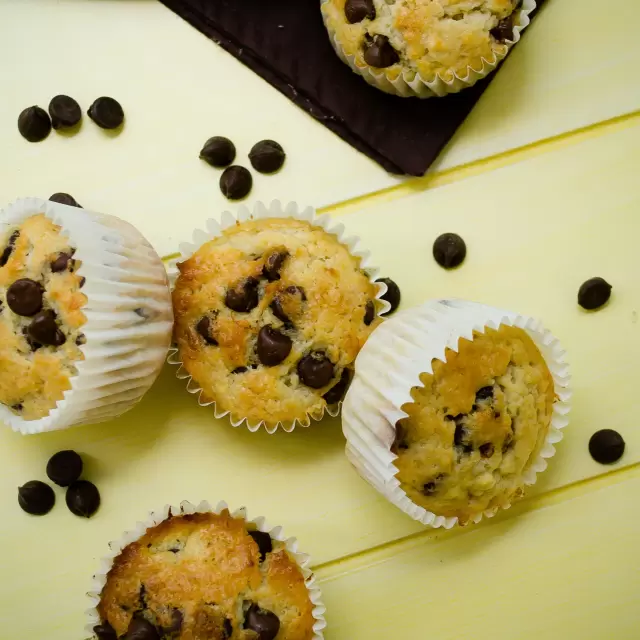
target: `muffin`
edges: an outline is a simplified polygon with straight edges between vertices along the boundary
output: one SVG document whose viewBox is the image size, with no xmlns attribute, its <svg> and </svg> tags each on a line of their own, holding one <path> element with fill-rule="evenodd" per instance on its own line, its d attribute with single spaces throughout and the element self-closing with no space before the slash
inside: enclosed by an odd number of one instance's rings
<svg viewBox="0 0 640 640">
<path fill-rule="evenodd" d="M 492 71 L 506 55 L 510 46 L 519 40 L 519 33 L 529 22 L 528 15 L 535 7 L 535 0 L 482 0 L 472 3 L 456 0 L 323 0 L 322 9 L 325 22 L 334 46 L 341 58 L 373 85 L 399 95 L 417 95 L 426 97 L 454 92 L 471 85 Z"/>
<path fill-rule="evenodd" d="M 469 523 L 508 507 L 524 493 L 525 485 L 534 484 L 536 473 L 546 467 L 545 459 L 555 452 L 550 443 L 558 441 L 568 413 L 568 372 L 558 342 L 535 321 L 510 313 L 462 301 L 438 301 L 396 316 L 373 334 L 357 362 L 355 379 L 344 404 L 343 417 L 348 456 L 371 483 L 410 515 L 426 523 L 446 526 Z M 405 351 L 398 355 L 395 350 L 402 343 Z M 375 466 L 375 459 L 384 461 L 384 466 Z"/>
<path fill-rule="evenodd" d="M 174 338 L 178 361 L 201 392 L 200 404 L 215 402 L 217 415 L 230 414 L 235 425 L 245 420 L 254 429 L 263 423 L 270 432 L 280 424 L 289 430 L 297 423 L 308 427 L 311 418 L 320 419 L 326 409 L 337 408 L 350 381 L 356 355 L 379 321 L 378 313 L 384 309 L 384 303 L 376 298 L 383 291 L 363 269 L 362 258 L 316 222 L 292 217 L 262 217 L 235 222 L 196 249 L 180 265 L 173 293 L 175 320 Z"/>
<path fill-rule="evenodd" d="M 215 511 L 183 507 L 175 517 L 170 509 L 158 518 L 153 516 L 149 527 L 133 537 L 108 564 L 108 570 L 96 577 L 100 590 L 90 594 L 96 606 L 92 611 L 92 631 L 99 640 L 135 637 L 150 640 L 169 638 L 174 640 L 311 640 L 322 638 L 324 608 L 312 575 L 306 567 L 309 559 L 296 552 L 294 541 L 284 539 L 279 528 L 269 532 L 261 530 L 262 519 L 247 521 L 243 513 L 231 515 L 223 503 Z"/>
<path fill-rule="evenodd" d="M 18 201 L 0 212 L 0 419 L 22 433 L 33 433 L 104 420 L 120 415 L 135 404 L 152 384 L 160 370 L 170 342 L 172 317 L 168 280 L 161 260 L 137 230 L 117 218 L 29 197 Z"/>
</svg>

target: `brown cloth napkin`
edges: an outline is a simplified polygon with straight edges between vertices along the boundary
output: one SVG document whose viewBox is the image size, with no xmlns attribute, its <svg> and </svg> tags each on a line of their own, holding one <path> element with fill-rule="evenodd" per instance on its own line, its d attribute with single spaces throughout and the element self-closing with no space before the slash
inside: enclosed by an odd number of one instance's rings
<svg viewBox="0 0 640 640">
<path fill-rule="evenodd" d="M 339 60 L 332 48 L 322 20 L 319 0 L 160 0 L 169 8 L 228 51 L 311 115 L 354 147 L 370 157 L 391 173 L 418 176 L 423 175 L 473 107 L 490 81 L 491 76 L 471 88 L 444 98 L 419 99 L 391 96 L 371 87 Z"/>
</svg>

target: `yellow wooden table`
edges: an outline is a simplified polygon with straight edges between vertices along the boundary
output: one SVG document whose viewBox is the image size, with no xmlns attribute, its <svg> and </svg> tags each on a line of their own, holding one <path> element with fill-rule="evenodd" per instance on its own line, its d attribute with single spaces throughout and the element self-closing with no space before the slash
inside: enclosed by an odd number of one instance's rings
<svg viewBox="0 0 640 640">
<path fill-rule="evenodd" d="M 424 529 L 381 498 L 352 471 L 344 456 L 339 420 L 272 436 L 233 428 L 197 405 L 168 366 L 139 407 L 115 422 L 29 438 L 0 429 L 0 639 L 4 640 L 81 640 L 90 578 L 109 542 L 155 507 L 184 500 L 225 500 L 282 525 L 312 554 L 328 610 L 327 640 L 395 639 L 640 639 L 640 553 L 639 549 L 640 439 L 637 361 L 640 357 L 640 173 L 640 40 L 636 37 L 640 6 L 636 0 L 585 3 L 581 0 L 550 0 L 431 172 L 422 179 L 404 181 L 390 176 L 310 118 L 248 70 L 154 0 L 0 0 L 0 204 L 21 196 L 70 191 L 85 207 L 130 219 L 166 257 L 208 217 L 230 207 L 217 188 L 218 173 L 196 158 L 203 140 L 219 133 L 235 140 L 242 157 L 257 139 L 277 138 L 289 152 L 284 171 L 273 177 L 258 176 L 250 200 L 281 198 L 314 205 L 339 217 L 364 239 L 384 273 L 400 283 L 405 307 L 439 295 L 466 297 L 542 317 L 568 348 L 575 392 L 571 424 L 548 469 L 524 501 L 488 522 L 448 532 Z M 83 452 L 88 475 L 102 491 L 103 506 L 91 521 L 70 515 L 59 492 L 57 508 L 44 518 L 29 517 L 18 508 L 16 487 L 29 479 L 42 478 L 48 456 L 65 447 Z M 74 138 L 52 134 L 45 143 L 30 146 L 16 132 L 17 113 L 30 104 L 46 105 L 56 93 L 68 93 L 86 105 L 101 94 L 121 100 L 128 118 L 124 133 L 113 139 L 87 121 Z M 623 459 L 612 467 L 595 464 L 586 450 L 590 434 L 604 426 L 621 431 L 628 445 Z M 451 273 L 437 267 L 430 256 L 433 239 L 445 230 L 459 232 L 469 244 L 464 267 Z M 612 303 L 596 314 L 582 313 L 574 301 L 580 282 L 598 274 L 614 284 Z"/>
</svg>

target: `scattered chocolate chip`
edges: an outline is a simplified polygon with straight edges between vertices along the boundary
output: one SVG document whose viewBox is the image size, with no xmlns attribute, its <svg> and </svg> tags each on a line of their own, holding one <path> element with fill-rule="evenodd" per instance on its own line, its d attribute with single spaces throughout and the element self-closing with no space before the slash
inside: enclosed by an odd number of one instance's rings
<svg viewBox="0 0 640 640">
<path fill-rule="evenodd" d="M 98 640 L 117 640 L 117 635 L 114 629 L 107 621 L 101 624 L 94 627 L 93 630 Z"/>
<path fill-rule="evenodd" d="M 495 449 L 494 450 L 494 445 L 491 443 L 486 443 L 482 445 L 479 448 L 480 453 L 483 458 L 489 458 L 493 456 Z"/>
<path fill-rule="evenodd" d="M 319 351 L 314 351 L 303 357 L 298 363 L 297 369 L 299 377 L 304 384 L 312 388 L 317 389 L 324 387 L 330 382 L 334 375 L 334 367 L 331 361 L 327 358 L 325 354 Z"/>
<path fill-rule="evenodd" d="M 50 310 L 45 310 L 38 313 L 33 319 L 27 328 L 27 335 L 32 341 L 41 345 L 54 346 L 60 346 L 66 342 L 66 338 L 64 334 L 58 327 L 56 321 L 56 314 Z"/>
<path fill-rule="evenodd" d="M 19 236 L 19 231 L 16 231 L 11 234 L 6 247 L 0 256 L 0 267 L 4 267 L 6 265 L 13 250 L 16 242 Z"/>
<path fill-rule="evenodd" d="M 602 429 L 593 434 L 590 439 L 588 447 L 590 454 L 594 460 L 602 464 L 610 464 L 618 461 L 623 455 L 625 448 L 625 442 L 621 435 L 616 431 L 611 429 Z"/>
<path fill-rule="evenodd" d="M 459 266 L 464 260 L 466 256 L 466 246 L 461 237 L 454 233 L 446 233 L 439 236 L 435 241 L 433 247 L 433 255 L 437 263 L 444 268 L 450 269 Z"/>
<path fill-rule="evenodd" d="M 225 618 L 223 625 L 223 636 L 224 640 L 228 640 L 232 636 L 233 632 L 233 628 L 231 620 L 227 618 Z"/>
<path fill-rule="evenodd" d="M 437 486 L 435 482 L 431 481 L 424 484 L 422 492 L 423 494 L 428 496 L 434 494 L 436 490 Z"/>
<path fill-rule="evenodd" d="M 218 341 L 212 336 L 213 324 L 210 318 L 205 316 L 196 324 L 196 330 L 208 345 L 214 346 L 218 346 Z"/>
<path fill-rule="evenodd" d="M 48 109 L 52 124 L 54 129 L 69 128 L 75 126 L 81 120 L 81 110 L 77 101 L 69 96 L 63 95 L 56 95 L 50 102 Z"/>
<path fill-rule="evenodd" d="M 244 366 L 240 366 L 232 370 L 231 374 L 240 374 L 248 371 L 248 368 Z"/>
<path fill-rule="evenodd" d="M 49 134 L 51 130 L 51 122 L 48 114 L 40 106 L 32 106 L 23 110 L 20 114 L 18 120 L 18 127 L 21 135 L 30 142 L 38 142 L 44 140 Z"/>
<path fill-rule="evenodd" d="M 43 299 L 43 291 L 40 284 L 28 278 L 23 278 L 15 281 L 8 289 L 6 296 L 8 307 L 15 313 L 22 316 L 29 317 L 33 316 L 42 309 Z"/>
<path fill-rule="evenodd" d="M 34 480 L 26 483 L 18 489 L 18 501 L 21 508 L 26 512 L 32 515 L 45 515 L 52 509 L 55 503 L 55 495 L 53 489 L 48 485 L 40 481 Z"/>
<path fill-rule="evenodd" d="M 49 460 L 46 469 L 47 475 L 51 481 L 60 486 L 66 487 L 79 479 L 83 469 L 83 464 L 82 459 L 79 454 L 72 450 L 64 450 L 53 455 Z"/>
<path fill-rule="evenodd" d="M 55 273 L 64 271 L 68 268 L 71 257 L 68 253 L 62 252 L 50 263 L 51 271 Z"/>
<path fill-rule="evenodd" d="M 367 64 L 373 67 L 380 68 L 386 68 L 393 65 L 399 61 L 399 56 L 397 52 L 390 43 L 387 37 L 383 35 L 376 35 L 371 39 L 364 41 L 364 59 Z"/>
<path fill-rule="evenodd" d="M 258 636 L 257 640 L 274 640 L 278 634 L 280 627 L 280 621 L 274 613 L 268 610 L 260 608 L 257 604 L 251 604 L 245 615 L 244 628 L 256 632 Z"/>
<path fill-rule="evenodd" d="M 276 366 L 285 360 L 291 351 L 292 345 L 291 339 L 277 330 L 268 325 L 261 328 L 258 334 L 257 341 L 257 354 L 260 362 L 266 366 Z"/>
<path fill-rule="evenodd" d="M 221 168 L 226 167 L 232 163 L 236 156 L 236 149 L 234 145 L 228 138 L 220 136 L 215 136 L 208 139 L 205 143 L 200 153 L 199 157 L 204 160 L 210 165 L 217 168 Z"/>
<path fill-rule="evenodd" d="M 610 298 L 612 287 L 607 281 L 600 277 L 594 277 L 584 282 L 581 286 L 578 293 L 578 304 L 586 310 L 594 310 L 599 308 L 606 304 Z"/>
<path fill-rule="evenodd" d="M 408 449 L 407 437 L 407 433 L 405 428 L 399 420 L 395 426 L 395 436 L 394 441 L 391 449 L 395 452 Z"/>
<path fill-rule="evenodd" d="M 99 97 L 93 103 L 87 112 L 89 117 L 100 127 L 106 129 L 115 129 L 122 125 L 124 118 L 124 112 L 121 105 L 114 99 L 110 97 Z"/>
<path fill-rule="evenodd" d="M 48 199 L 49 201 L 58 203 L 73 207 L 82 208 L 80 204 L 70 194 L 62 192 L 58 192 L 51 195 Z"/>
<path fill-rule="evenodd" d="M 171 624 L 163 629 L 163 636 L 167 637 L 171 637 L 177 634 L 179 634 L 182 629 L 184 618 L 182 611 L 179 609 L 174 607 L 172 611 L 171 618 Z"/>
<path fill-rule="evenodd" d="M 476 401 L 480 401 L 488 399 L 493 397 L 493 386 L 487 386 L 479 389 L 476 393 Z"/>
<path fill-rule="evenodd" d="M 282 306 L 283 298 L 286 296 L 298 296 L 301 302 L 307 301 L 306 295 L 303 288 L 293 285 L 291 285 L 277 295 L 275 297 L 270 306 L 271 309 L 274 315 L 284 323 L 289 324 L 292 322 L 285 312 Z"/>
<path fill-rule="evenodd" d="M 465 434 L 466 436 L 464 427 L 460 424 L 456 424 L 454 435 L 454 445 L 459 446 L 463 445 Z"/>
<path fill-rule="evenodd" d="M 12 409 L 17 412 L 18 412 L 22 411 L 24 407 L 22 403 L 17 403 L 12 405 L 11 404 L 11 409 Z"/>
<path fill-rule="evenodd" d="M 280 270 L 286 259 L 289 255 L 289 252 L 285 249 L 278 249 L 271 251 L 267 256 L 263 268 L 263 274 L 270 282 L 280 280 Z"/>
<path fill-rule="evenodd" d="M 86 282 L 86 278 L 84 276 L 80 276 L 78 283 L 78 288 L 83 288 Z"/>
<path fill-rule="evenodd" d="M 85 344 L 86 344 L 86 337 L 83 333 L 79 333 L 77 337 L 75 342 L 77 346 L 81 346 Z"/>
<path fill-rule="evenodd" d="M 258 531 L 250 531 L 247 533 L 251 536 L 258 546 L 260 558 L 260 562 L 264 561 L 266 554 L 271 552 L 273 548 L 272 540 L 269 534 L 264 532 Z"/>
<path fill-rule="evenodd" d="M 81 517 L 89 518 L 94 515 L 100 505 L 100 495 L 96 486 L 91 482 L 84 480 L 77 480 L 68 487 L 66 494 L 66 503 L 70 511 L 74 514 Z"/>
<path fill-rule="evenodd" d="M 513 23 L 514 17 L 513 13 L 508 16 L 500 20 L 496 26 L 490 32 L 493 37 L 499 42 L 503 42 L 507 40 L 513 41 L 514 37 Z"/>
<path fill-rule="evenodd" d="M 244 167 L 237 165 L 233 165 L 224 170 L 220 178 L 219 186 L 222 192 L 225 197 L 232 200 L 238 200 L 246 197 L 251 190 L 253 180 L 250 172 Z"/>
<path fill-rule="evenodd" d="M 160 640 L 161 637 L 159 633 L 153 625 L 141 616 L 133 616 L 123 640 Z"/>
<path fill-rule="evenodd" d="M 350 369 L 344 368 L 341 375 L 340 379 L 323 397 L 328 405 L 337 404 L 344 396 L 351 380 L 351 374 Z"/>
<path fill-rule="evenodd" d="M 374 20 L 376 16 L 375 6 L 374 5 L 373 0 L 347 0 L 344 8 L 346 20 L 351 24 L 358 23 L 367 18 L 371 20 Z"/>
<path fill-rule="evenodd" d="M 375 307 L 374 302 L 370 300 L 365 304 L 364 324 L 367 326 L 371 325 L 375 317 Z"/>
<path fill-rule="evenodd" d="M 251 164 L 256 171 L 267 174 L 273 173 L 279 170 L 282 166 L 285 160 L 286 155 L 281 145 L 273 140 L 262 140 L 254 145 L 249 153 L 249 157 Z"/>
<path fill-rule="evenodd" d="M 391 308 L 385 315 L 393 313 L 399 306 L 401 298 L 401 293 L 397 284 L 391 278 L 379 278 L 378 281 L 387 285 L 387 291 L 381 298 L 390 304 Z"/>
<path fill-rule="evenodd" d="M 252 277 L 249 277 L 237 283 L 231 288 L 227 290 L 225 297 L 225 303 L 227 307 L 234 311 L 242 313 L 247 313 L 257 306 L 259 301 L 258 288 L 259 281 Z"/>
</svg>

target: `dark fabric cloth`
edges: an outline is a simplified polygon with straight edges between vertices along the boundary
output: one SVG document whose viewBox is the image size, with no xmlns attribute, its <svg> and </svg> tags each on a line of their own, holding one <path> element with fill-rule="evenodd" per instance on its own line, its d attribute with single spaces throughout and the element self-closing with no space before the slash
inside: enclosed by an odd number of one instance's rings
<svg viewBox="0 0 640 640">
<path fill-rule="evenodd" d="M 321 16 L 319 0 L 160 0 L 164 4 L 248 66 L 299 106 L 354 147 L 370 157 L 392 173 L 422 176 L 473 107 L 490 81 L 491 76 L 471 88 L 444 98 L 419 99 L 391 96 L 370 86 L 339 59 L 333 50 Z"/>
</svg>

